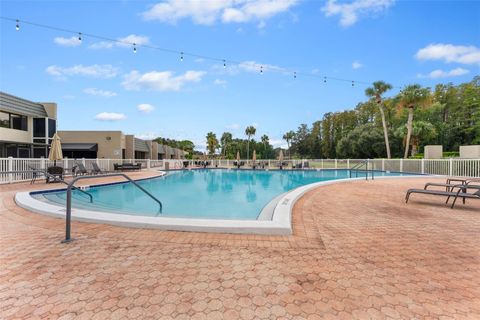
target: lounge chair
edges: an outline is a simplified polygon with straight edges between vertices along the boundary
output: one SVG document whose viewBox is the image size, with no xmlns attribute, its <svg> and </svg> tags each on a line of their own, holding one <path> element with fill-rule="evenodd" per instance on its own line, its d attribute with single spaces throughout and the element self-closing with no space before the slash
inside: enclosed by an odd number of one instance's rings
<svg viewBox="0 0 480 320">
<path fill-rule="evenodd" d="M 84 164 L 79 162 L 75 164 L 75 176 L 82 175 L 87 175 L 92 173 L 91 171 L 87 170 Z"/>
<path fill-rule="evenodd" d="M 127 170 L 141 170 L 142 166 L 142 164 L 140 163 L 132 164 L 134 163 L 126 163 L 120 164 L 116 163 L 115 165 L 114 163 L 114 170 L 122 170 L 120 171 Z"/>
<path fill-rule="evenodd" d="M 437 190 L 426 189 L 427 187 L 426 185 L 424 189 L 409 189 L 406 194 L 405 200 L 407 204 L 411 194 L 414 193 L 442 196 L 447 197 L 446 203 L 448 203 L 451 197 L 455 198 L 454 199 L 451 208 L 453 209 L 457 200 L 459 197 L 463 199 L 463 203 L 465 203 L 465 199 L 469 198 L 470 199 L 480 199 L 480 186 L 476 185 L 467 185 L 464 184 L 460 185 L 448 185 L 449 191 L 445 191 Z M 469 189 L 477 190 L 474 192 L 468 192 Z M 459 191 L 455 191 L 456 188 Z"/>
<path fill-rule="evenodd" d="M 107 171 L 106 171 L 100 168 L 98 164 L 96 162 L 92 162 L 92 166 L 93 168 L 91 172 L 94 174 L 106 174 L 111 172 Z"/>
</svg>

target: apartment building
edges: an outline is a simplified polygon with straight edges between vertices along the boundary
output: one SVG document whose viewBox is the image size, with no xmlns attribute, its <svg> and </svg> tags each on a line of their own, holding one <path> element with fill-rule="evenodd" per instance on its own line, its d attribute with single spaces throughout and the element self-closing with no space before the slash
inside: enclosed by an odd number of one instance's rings
<svg viewBox="0 0 480 320">
<path fill-rule="evenodd" d="M 145 140 L 137 138 L 133 135 L 127 135 L 120 131 L 57 131 L 61 139 L 63 155 L 69 158 L 93 158 L 116 159 L 149 159 L 153 160 L 162 159 L 181 159 L 185 158 L 186 153 L 182 150 L 159 144 L 151 140 Z"/>
<path fill-rule="evenodd" d="M 4 92 L 0 92 L 0 158 L 5 157 L 25 158 L 44 157 L 48 156 L 48 149 L 52 138 L 56 131 L 57 125 L 57 107 L 56 103 L 42 103 L 30 101 Z"/>
</svg>

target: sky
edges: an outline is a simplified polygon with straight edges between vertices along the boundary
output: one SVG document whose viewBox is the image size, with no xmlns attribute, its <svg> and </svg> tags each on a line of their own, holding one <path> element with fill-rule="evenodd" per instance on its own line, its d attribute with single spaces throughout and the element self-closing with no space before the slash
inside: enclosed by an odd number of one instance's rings
<svg viewBox="0 0 480 320">
<path fill-rule="evenodd" d="M 58 103 L 58 130 L 118 130 L 144 138 L 162 137 L 192 140 L 203 152 L 207 132 L 214 131 L 219 138 L 225 130 L 242 139 L 246 126 L 253 125 L 257 128 L 256 139 L 266 133 L 274 146 L 285 146 L 282 135 L 303 123 L 310 124 L 321 119 L 324 113 L 354 108 L 357 103 L 366 100 L 364 90 L 372 81 L 383 80 L 395 86 L 387 95 L 394 95 L 405 85 L 415 83 L 431 87 L 438 83 L 463 83 L 480 74 L 480 1 L 412 1 L 378 0 L 321 1 L 295 0 L 167 0 L 163 1 L 0 1 L 0 16 L 20 20 L 18 32 L 15 21 L 0 19 L 0 90 L 34 101 Z M 33 26 L 28 22 L 76 31 L 72 33 Z M 119 40 L 113 43 L 89 35 Z M 339 82 L 333 78 L 347 79 Z"/>
</svg>

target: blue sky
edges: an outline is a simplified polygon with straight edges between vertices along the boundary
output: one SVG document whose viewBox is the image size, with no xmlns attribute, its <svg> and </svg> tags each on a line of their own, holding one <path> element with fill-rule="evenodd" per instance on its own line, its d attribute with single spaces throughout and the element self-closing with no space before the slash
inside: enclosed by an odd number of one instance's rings
<svg viewBox="0 0 480 320">
<path fill-rule="evenodd" d="M 19 32 L 15 30 L 15 22 L 0 20 L 0 90 L 32 100 L 58 102 L 60 130 L 119 130 L 147 138 L 160 136 L 178 139 L 189 139 L 202 147 L 207 131 L 214 131 L 219 136 L 226 130 L 242 138 L 245 127 L 254 124 L 257 128 L 257 138 L 266 132 L 275 145 L 282 145 L 281 136 L 287 131 L 320 119 L 325 112 L 349 109 L 364 99 L 365 84 L 327 80 L 326 85 L 321 77 L 326 76 L 370 82 L 384 80 L 398 87 L 415 82 L 429 87 L 439 82 L 462 83 L 480 73 L 480 1 L 434 1 L 352 0 L 348 1 L 245 0 L 207 1 L 170 0 L 166 1 L 51 1 L 1 1 L 0 8 L 2 16 L 133 42 L 241 62 L 237 65 L 228 63 L 225 70 L 222 62 L 186 56 L 182 62 L 179 55 L 138 46 L 136 54 L 128 44 L 106 42 L 83 35 L 80 42 L 74 34 L 40 28 L 21 23 Z M 260 74 L 260 65 L 264 66 L 265 73 Z M 298 73 L 297 79 L 292 76 L 295 69 Z"/>
</svg>

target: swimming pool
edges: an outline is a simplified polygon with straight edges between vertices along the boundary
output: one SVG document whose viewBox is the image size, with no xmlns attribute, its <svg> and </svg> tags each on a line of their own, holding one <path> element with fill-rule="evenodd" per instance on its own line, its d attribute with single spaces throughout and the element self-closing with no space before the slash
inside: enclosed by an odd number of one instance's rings
<svg viewBox="0 0 480 320">
<path fill-rule="evenodd" d="M 349 178 L 349 170 L 286 170 L 282 171 L 210 169 L 203 170 L 187 170 L 171 172 L 165 176 L 139 181 L 140 185 L 150 192 L 163 203 L 163 213 L 158 213 L 158 204 L 131 183 L 119 183 L 92 187 L 87 190 L 93 197 L 93 204 L 84 195 L 77 191 L 72 192 L 73 208 L 93 211 L 137 216 L 179 218 L 203 219 L 242 220 L 263 220 L 272 218 L 268 215 L 261 214 L 270 202 L 283 194 L 299 187 L 318 182 Z M 65 206 L 66 194 L 65 190 L 33 193 L 31 195 L 34 199 L 61 207 Z M 398 173 L 375 172 L 375 176 L 402 176 Z"/>
</svg>

